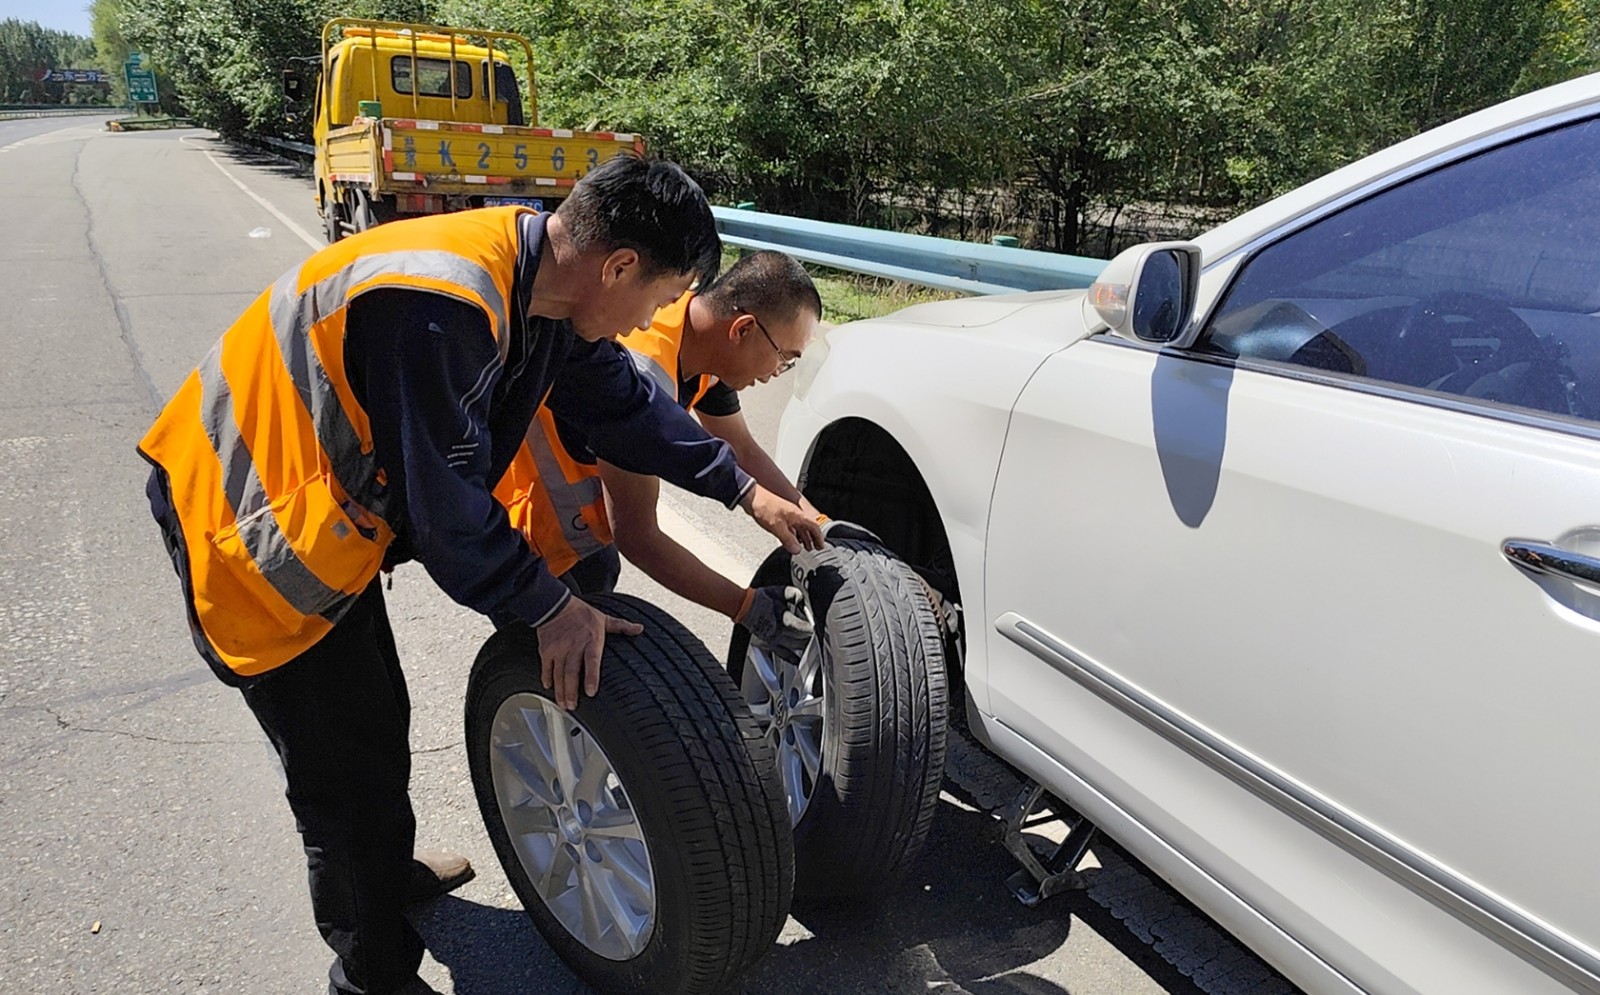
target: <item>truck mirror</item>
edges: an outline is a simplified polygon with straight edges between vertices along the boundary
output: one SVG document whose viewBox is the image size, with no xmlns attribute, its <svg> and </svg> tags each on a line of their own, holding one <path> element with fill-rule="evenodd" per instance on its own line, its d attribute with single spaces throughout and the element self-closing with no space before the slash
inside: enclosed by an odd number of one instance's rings
<svg viewBox="0 0 1600 995">
<path fill-rule="evenodd" d="M 298 99 L 301 94 L 302 81 L 294 69 L 284 69 L 282 85 L 285 96 L 292 100 Z"/>
</svg>

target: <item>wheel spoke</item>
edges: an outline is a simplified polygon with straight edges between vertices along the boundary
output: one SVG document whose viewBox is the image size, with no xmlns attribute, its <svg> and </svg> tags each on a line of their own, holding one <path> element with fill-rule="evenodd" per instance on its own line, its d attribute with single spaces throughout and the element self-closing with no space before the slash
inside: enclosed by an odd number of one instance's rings
<svg viewBox="0 0 1600 995">
<path fill-rule="evenodd" d="M 585 858 L 581 854 L 578 860 L 577 874 L 581 921 L 584 938 L 591 944 L 599 942 L 604 930 L 601 922 L 600 911 L 595 902 L 595 893 L 597 885 L 596 875 L 592 873 Z"/>
<path fill-rule="evenodd" d="M 575 733 L 578 729 L 568 721 L 563 712 L 553 715 L 546 715 L 550 723 L 550 742 L 553 764 L 563 791 L 569 799 L 574 797 L 579 778 L 578 759 L 575 755 L 577 748 Z"/>
<path fill-rule="evenodd" d="M 496 749 L 503 768 L 513 776 L 529 794 L 546 804 L 556 804 L 549 788 L 554 772 L 542 756 L 535 756 L 538 752 L 537 746 L 526 742 L 496 743 Z"/>
<path fill-rule="evenodd" d="M 536 799 L 512 807 L 504 811 L 504 821 L 509 834 L 518 836 L 534 834 L 555 835 L 557 828 L 554 811 L 541 799 Z"/>
<path fill-rule="evenodd" d="M 641 917 L 637 917 L 617 893 L 616 887 L 617 879 L 611 874 L 598 869 L 591 869 L 589 876 L 593 889 L 611 917 L 623 940 L 626 951 L 632 956 L 639 952 L 639 935 L 644 924 Z"/>
<path fill-rule="evenodd" d="M 542 705 L 537 708 L 524 708 L 520 710 L 523 726 L 527 731 L 528 743 L 532 748 L 527 751 L 528 755 L 544 769 L 547 778 L 552 781 L 559 781 L 559 772 L 555 766 L 552 742 L 554 733 L 546 709 Z"/>
<path fill-rule="evenodd" d="M 590 804 L 597 811 L 607 799 L 602 799 L 601 794 L 612 771 L 603 755 L 597 750 L 588 747 L 592 746 L 587 736 L 576 737 L 585 741 L 586 748 L 581 771 L 571 791 L 571 797 L 574 802 L 581 800 Z"/>
<path fill-rule="evenodd" d="M 772 725 L 774 717 L 773 706 L 770 698 L 764 698 L 762 701 L 749 703 L 750 711 L 758 726 L 764 733 L 768 731 Z"/>
<path fill-rule="evenodd" d="M 776 699 L 782 696 L 783 690 L 781 678 L 771 657 L 764 651 L 752 645 L 748 654 L 748 659 L 767 694 L 769 699 Z"/>
<path fill-rule="evenodd" d="M 636 900 L 639 905 L 649 908 L 653 901 L 652 886 L 648 871 L 638 863 L 624 844 L 608 842 L 599 846 L 601 857 L 600 865 L 616 879 Z"/>
<path fill-rule="evenodd" d="M 539 886 L 540 894 L 550 903 L 569 889 L 568 879 L 574 869 L 574 863 L 568 847 L 559 845 L 555 848 L 551 863 Z"/>
<path fill-rule="evenodd" d="M 823 716 L 824 705 L 822 696 L 806 696 L 790 710 L 791 721 L 803 720 L 801 719 L 820 721 Z"/>
<path fill-rule="evenodd" d="M 619 840 L 627 839 L 643 841 L 643 833 L 634 813 L 627 809 L 612 809 L 602 812 L 596 812 L 588 828 L 589 834 L 596 837 Z"/>
<path fill-rule="evenodd" d="M 793 727 L 795 736 L 795 753 L 799 756 L 810 784 L 814 786 L 817 782 L 821 761 L 821 751 L 818 742 L 814 740 L 809 729 L 802 727 Z"/>
<path fill-rule="evenodd" d="M 812 690 L 812 684 L 820 669 L 822 656 L 820 646 L 820 640 L 814 637 L 807 645 L 796 666 L 795 685 L 800 688 L 803 694 L 810 694 Z"/>
<path fill-rule="evenodd" d="M 784 747 L 780 757 L 780 768 L 787 795 L 791 824 L 797 824 L 805 808 L 807 799 L 802 773 L 802 763 L 798 751 L 791 747 Z"/>
</svg>

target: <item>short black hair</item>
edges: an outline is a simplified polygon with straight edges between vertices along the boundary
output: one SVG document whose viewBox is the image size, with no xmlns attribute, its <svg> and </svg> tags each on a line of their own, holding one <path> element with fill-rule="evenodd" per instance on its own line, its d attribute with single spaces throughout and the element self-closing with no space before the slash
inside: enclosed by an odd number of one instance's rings
<svg viewBox="0 0 1600 995">
<path fill-rule="evenodd" d="M 634 154 L 620 154 L 587 173 L 556 210 L 579 252 L 596 251 L 608 253 L 627 247 L 639 252 L 647 272 L 697 274 L 701 286 L 709 285 L 717 276 L 721 263 L 721 245 L 709 204 L 700 186 L 673 162 L 651 161 Z"/>
<path fill-rule="evenodd" d="M 712 303 L 719 318 L 729 318 L 741 309 L 762 316 L 784 321 L 803 308 L 820 319 L 822 315 L 822 302 L 810 275 L 799 261 L 782 252 L 763 250 L 744 255 L 701 295 Z"/>
</svg>

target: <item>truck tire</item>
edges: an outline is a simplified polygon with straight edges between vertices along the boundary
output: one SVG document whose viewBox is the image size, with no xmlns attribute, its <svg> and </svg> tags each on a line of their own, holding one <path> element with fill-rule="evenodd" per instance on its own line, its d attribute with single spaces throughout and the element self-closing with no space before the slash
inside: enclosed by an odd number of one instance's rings
<svg viewBox="0 0 1600 995">
<path fill-rule="evenodd" d="M 326 239 L 329 244 L 333 244 L 340 240 L 345 234 L 342 216 L 342 208 L 336 195 L 324 198 L 322 205 L 322 214 Z"/>
<path fill-rule="evenodd" d="M 752 585 L 790 583 L 803 590 L 816 634 L 799 661 L 782 660 L 751 645 L 747 631 L 736 625 L 729 651 L 729 668 L 777 755 L 796 840 L 796 894 L 805 898 L 872 900 L 887 897 L 919 854 L 927 838 L 942 781 L 946 737 L 947 679 L 941 634 L 926 587 L 911 568 L 875 543 L 833 540 L 823 550 L 795 555 L 776 550 L 756 574 Z"/>
<path fill-rule="evenodd" d="M 360 233 L 368 230 L 378 224 L 372 206 L 372 201 L 369 192 L 359 187 L 349 187 L 346 191 L 346 212 L 350 222 L 352 233 Z"/>
<path fill-rule="evenodd" d="M 579 978 L 599 992 L 692 995 L 722 991 L 769 949 L 786 919 L 792 895 L 793 845 L 783 794 L 769 748 L 738 691 L 707 649 L 671 616 L 639 600 L 618 594 L 587 598 L 599 611 L 644 624 L 644 635 L 606 639 L 598 694 L 566 713 L 541 684 L 536 630 L 525 626 L 503 628 L 487 641 L 473 666 L 466 699 L 466 742 L 473 785 L 487 830 L 508 880 L 543 937 Z"/>
</svg>

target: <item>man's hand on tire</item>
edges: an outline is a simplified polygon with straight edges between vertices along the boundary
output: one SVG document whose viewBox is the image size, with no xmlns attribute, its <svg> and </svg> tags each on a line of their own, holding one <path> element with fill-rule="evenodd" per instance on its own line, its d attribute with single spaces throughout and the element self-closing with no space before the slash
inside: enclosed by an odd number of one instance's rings
<svg viewBox="0 0 1600 995">
<path fill-rule="evenodd" d="M 591 698 L 598 692 L 601 658 L 606 634 L 637 636 L 643 632 L 642 625 L 606 615 L 574 596 L 552 617 L 537 628 L 543 686 L 551 689 L 556 703 L 569 711 L 577 707 L 580 685 Z"/>
<path fill-rule="evenodd" d="M 792 554 L 807 550 L 820 550 L 824 544 L 822 531 L 814 516 L 758 484 L 752 487 L 741 502 L 741 507 L 763 528 L 779 539 L 785 549 Z"/>
<path fill-rule="evenodd" d="M 820 516 L 818 520 L 825 538 L 830 541 L 837 540 L 852 540 L 882 545 L 882 541 L 878 536 L 861 526 L 851 522 Z"/>
<path fill-rule="evenodd" d="M 752 640 L 758 647 L 797 659 L 805 649 L 813 634 L 812 623 L 805 617 L 803 593 L 793 586 L 774 585 L 752 589 L 745 608 L 735 620 L 750 632 Z"/>
</svg>

